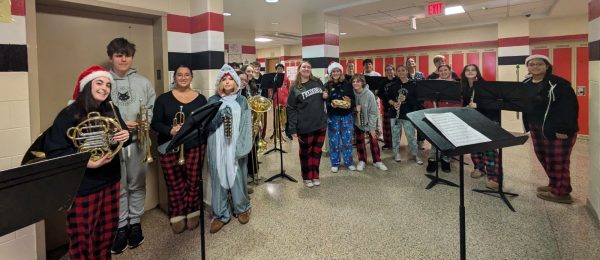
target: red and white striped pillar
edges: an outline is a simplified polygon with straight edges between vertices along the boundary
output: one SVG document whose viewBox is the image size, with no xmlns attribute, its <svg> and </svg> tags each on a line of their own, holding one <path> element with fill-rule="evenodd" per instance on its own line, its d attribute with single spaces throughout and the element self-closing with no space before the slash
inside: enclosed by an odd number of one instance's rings
<svg viewBox="0 0 600 260">
<path fill-rule="evenodd" d="M 193 88 L 197 89 L 204 95 L 208 97 L 214 94 L 215 88 L 216 73 L 224 63 L 224 27 L 223 6 L 223 0 L 201 0 L 190 2 L 190 16 L 171 14 L 167 16 L 169 63 L 169 69 L 171 76 L 179 65 L 184 64 L 191 66 L 194 73 L 194 78 L 192 84 Z"/>
<path fill-rule="evenodd" d="M 320 13 L 312 13 L 310 14 L 303 14 L 302 19 L 302 59 L 309 61 L 312 65 L 312 74 L 320 78 L 326 74 L 326 69 L 332 61 L 339 61 L 339 21 L 338 17 L 327 15 Z"/>
</svg>

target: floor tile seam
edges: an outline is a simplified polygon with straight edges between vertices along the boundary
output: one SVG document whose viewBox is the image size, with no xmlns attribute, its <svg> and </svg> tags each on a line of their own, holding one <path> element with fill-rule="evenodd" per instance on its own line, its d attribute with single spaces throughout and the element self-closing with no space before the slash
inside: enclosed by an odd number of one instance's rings
<svg viewBox="0 0 600 260">
<path fill-rule="evenodd" d="M 548 208 L 548 204 L 547 202 L 543 202 L 543 207 L 546 218 L 550 226 L 552 237 L 553 239 L 558 253 L 559 259 L 565 259 L 563 255 L 563 253 L 559 244 L 558 237 L 558 231 L 553 224 L 552 219 L 549 213 Z"/>
</svg>

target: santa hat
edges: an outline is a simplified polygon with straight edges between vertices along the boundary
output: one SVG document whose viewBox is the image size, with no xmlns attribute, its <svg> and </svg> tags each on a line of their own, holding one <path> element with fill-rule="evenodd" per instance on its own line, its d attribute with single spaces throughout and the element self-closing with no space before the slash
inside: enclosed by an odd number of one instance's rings
<svg viewBox="0 0 600 260">
<path fill-rule="evenodd" d="M 531 55 L 526 58 L 525 62 L 526 66 L 530 60 L 535 59 L 540 59 L 545 60 L 548 64 L 552 64 L 550 60 L 547 56 L 538 54 L 533 54 L 535 55 Z"/>
<path fill-rule="evenodd" d="M 112 86 L 115 86 L 115 82 L 111 74 L 106 69 L 102 67 L 97 65 L 93 65 L 81 73 L 78 78 L 72 97 L 72 98 L 69 102 L 69 104 L 73 103 L 77 98 L 84 88 L 86 84 L 95 79 L 99 77 L 105 77 L 110 79 Z"/>
<path fill-rule="evenodd" d="M 341 64 L 337 62 L 333 62 L 328 66 L 327 70 L 329 75 L 331 75 L 332 71 L 337 68 L 338 69 L 343 73 L 343 68 Z"/>
<path fill-rule="evenodd" d="M 215 86 L 217 86 L 218 87 L 223 76 L 228 75 L 230 75 L 236 83 L 238 87 L 241 87 L 241 81 L 237 73 L 230 65 L 226 64 L 224 64 L 217 74 L 216 82 Z"/>
</svg>

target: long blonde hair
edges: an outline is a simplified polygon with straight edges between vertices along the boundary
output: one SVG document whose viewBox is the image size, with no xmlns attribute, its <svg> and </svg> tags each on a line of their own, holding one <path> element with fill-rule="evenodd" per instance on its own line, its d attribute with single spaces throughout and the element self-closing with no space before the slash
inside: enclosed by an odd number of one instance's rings
<svg viewBox="0 0 600 260">
<path fill-rule="evenodd" d="M 226 76 L 229 75 L 232 79 L 233 82 L 235 86 L 233 91 L 232 92 L 232 93 L 236 93 L 239 91 L 240 87 L 233 79 L 233 75 L 231 75 L 228 73 L 227 73 L 223 75 L 223 77 L 221 77 L 219 84 L 217 88 L 217 94 L 219 94 L 219 96 L 223 96 L 225 95 L 223 83 L 222 78 Z"/>
<path fill-rule="evenodd" d="M 301 88 L 302 82 L 300 71 L 301 66 L 305 63 L 311 65 L 311 72 L 309 77 L 309 81 L 313 80 L 314 81 L 320 81 L 319 79 L 312 74 L 312 64 L 308 61 L 305 60 L 301 62 L 297 68 L 297 71 L 296 78 L 293 83 L 293 85 L 294 85 L 299 89 Z"/>
</svg>

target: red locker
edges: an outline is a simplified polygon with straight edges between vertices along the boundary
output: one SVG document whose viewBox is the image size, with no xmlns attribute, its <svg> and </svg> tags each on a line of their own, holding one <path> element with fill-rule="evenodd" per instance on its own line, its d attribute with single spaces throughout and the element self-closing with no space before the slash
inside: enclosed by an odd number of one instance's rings
<svg viewBox="0 0 600 260">
<path fill-rule="evenodd" d="M 487 80 L 496 80 L 496 72 L 497 66 L 496 68 L 497 61 L 496 56 L 496 52 L 483 52 L 482 55 L 482 68 L 480 68 L 483 77 Z"/>
<path fill-rule="evenodd" d="M 539 54 L 544 55 L 548 57 L 549 57 L 549 49 L 534 49 L 533 51 L 532 49 L 532 54 Z"/>
<path fill-rule="evenodd" d="M 579 127 L 579 133 L 587 135 L 589 134 L 589 78 L 588 76 L 589 72 L 588 68 L 589 64 L 589 53 L 588 47 L 576 47 L 577 54 L 576 71 L 577 73 L 576 78 L 577 80 L 576 85 L 574 85 L 578 100 L 579 106 L 579 113 L 578 117 Z"/>
<path fill-rule="evenodd" d="M 462 53 L 454 53 L 456 54 L 452 54 L 452 62 L 451 67 L 454 72 L 460 77 L 461 74 L 464 66 L 464 54 Z"/>
<path fill-rule="evenodd" d="M 363 63 L 362 65 L 363 59 L 359 58 L 355 60 L 355 73 L 363 73 Z"/>
<path fill-rule="evenodd" d="M 374 71 L 376 71 L 380 73 L 382 75 L 384 75 L 384 67 L 383 58 L 379 57 L 374 59 Z"/>
<path fill-rule="evenodd" d="M 405 60 L 403 56 L 398 56 L 396 57 L 395 58 L 395 66 L 398 67 L 398 65 L 402 65 L 400 64 L 404 65 L 405 64 Z"/>
<path fill-rule="evenodd" d="M 474 64 L 478 66 L 479 68 L 479 52 L 474 52 L 476 53 L 467 53 L 467 64 Z"/>
<path fill-rule="evenodd" d="M 420 71 L 425 74 L 425 78 L 426 77 L 430 74 L 429 67 L 429 56 L 427 55 L 420 55 L 418 59 L 418 71 Z"/>
<path fill-rule="evenodd" d="M 340 59 L 339 62 L 341 65 L 343 69 L 343 72 L 346 73 L 347 73 L 346 69 L 346 65 L 347 63 L 345 59 Z"/>
<path fill-rule="evenodd" d="M 554 74 L 564 78 L 572 83 L 572 48 L 553 48 L 553 72 Z"/>
</svg>

